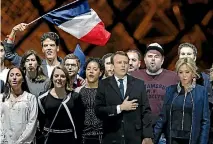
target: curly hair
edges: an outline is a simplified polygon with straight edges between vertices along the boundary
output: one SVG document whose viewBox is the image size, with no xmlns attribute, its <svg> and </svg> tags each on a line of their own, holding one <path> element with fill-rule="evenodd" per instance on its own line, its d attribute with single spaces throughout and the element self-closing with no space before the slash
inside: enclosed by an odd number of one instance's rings
<svg viewBox="0 0 213 144">
<path fill-rule="evenodd" d="M 55 41 L 57 47 L 58 45 L 59 47 L 60 41 L 60 39 L 58 35 L 54 32 L 46 32 L 48 33 L 44 33 L 41 38 L 41 44 L 43 47 L 43 41 L 47 39 L 48 38 L 51 40 Z"/>
<path fill-rule="evenodd" d="M 99 58 L 94 58 L 92 57 L 88 59 L 85 64 L 83 69 L 84 69 L 85 72 L 86 70 L 86 69 L 89 63 L 92 62 L 96 62 L 97 63 L 99 68 L 102 73 L 101 78 L 103 76 L 105 69 L 104 65 L 103 60 Z"/>
</svg>

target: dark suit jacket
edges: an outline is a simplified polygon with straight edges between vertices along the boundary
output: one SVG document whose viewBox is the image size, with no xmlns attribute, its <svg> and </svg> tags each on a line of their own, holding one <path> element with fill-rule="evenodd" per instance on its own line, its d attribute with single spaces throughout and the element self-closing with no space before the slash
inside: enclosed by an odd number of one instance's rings
<svg viewBox="0 0 213 144">
<path fill-rule="evenodd" d="M 104 79 L 99 82 L 99 86 L 97 91 L 95 111 L 97 115 L 103 122 L 104 135 L 103 136 L 103 144 L 141 144 L 143 138 L 153 138 L 153 131 L 150 116 L 151 111 L 146 93 L 146 90 L 143 81 L 135 78 L 131 76 L 127 75 L 127 88 L 125 96 L 129 96 L 129 100 L 138 99 L 139 106 L 136 110 L 132 111 L 124 111 L 117 115 L 117 105 L 122 104 L 123 100 L 121 94 L 114 76 Z"/>
</svg>

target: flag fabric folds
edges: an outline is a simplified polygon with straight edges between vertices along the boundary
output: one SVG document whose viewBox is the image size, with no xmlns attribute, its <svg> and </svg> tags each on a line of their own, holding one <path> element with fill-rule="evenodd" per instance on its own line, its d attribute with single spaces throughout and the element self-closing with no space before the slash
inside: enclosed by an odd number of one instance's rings
<svg viewBox="0 0 213 144">
<path fill-rule="evenodd" d="M 104 24 L 97 14 L 94 10 L 90 8 L 88 2 L 85 0 L 81 0 L 74 2 L 57 9 L 54 10 L 44 15 L 43 18 L 52 23 L 56 25 L 61 29 L 72 35 L 77 38 L 85 42 L 97 45 L 104 46 L 107 42 L 109 39 L 111 34 L 106 30 Z"/>
<path fill-rule="evenodd" d="M 77 45 L 73 53 L 73 54 L 79 58 L 80 62 L 80 66 L 79 75 L 82 77 L 84 77 L 84 66 L 86 62 L 86 57 L 81 48 L 79 44 L 77 44 Z"/>
</svg>

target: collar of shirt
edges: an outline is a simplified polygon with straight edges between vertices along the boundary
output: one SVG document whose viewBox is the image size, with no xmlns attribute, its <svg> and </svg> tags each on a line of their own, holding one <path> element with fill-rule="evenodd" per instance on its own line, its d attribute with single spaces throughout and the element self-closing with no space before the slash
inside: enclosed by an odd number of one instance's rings
<svg viewBox="0 0 213 144">
<path fill-rule="evenodd" d="M 127 75 L 122 78 L 123 79 L 124 89 L 124 96 L 126 94 L 127 86 Z M 120 79 L 114 75 L 115 78 L 117 83 L 118 87 L 120 87 L 120 82 L 118 80 Z"/>
<path fill-rule="evenodd" d="M 122 78 L 120 79 L 123 79 L 123 83 L 127 83 L 127 76 L 125 76 Z M 116 77 L 114 74 L 115 80 L 116 78 L 117 83 L 121 83 L 119 81 L 120 78 Z"/>
</svg>

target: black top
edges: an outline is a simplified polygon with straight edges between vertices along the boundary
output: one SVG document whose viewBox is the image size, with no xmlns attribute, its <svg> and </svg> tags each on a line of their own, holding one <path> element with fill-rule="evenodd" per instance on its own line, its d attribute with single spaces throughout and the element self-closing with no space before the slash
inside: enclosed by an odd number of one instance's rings
<svg viewBox="0 0 213 144">
<path fill-rule="evenodd" d="M 84 122 L 83 135 L 91 136 L 99 135 L 103 134 L 102 129 L 102 121 L 96 117 L 95 110 L 94 111 L 95 105 L 95 99 L 97 91 L 97 88 L 87 88 L 83 87 L 80 91 L 79 93 L 81 97 L 85 110 L 85 118 Z"/>
<path fill-rule="evenodd" d="M 174 100 L 172 108 L 172 128 L 171 133 L 172 137 L 189 139 L 190 137 L 192 121 L 192 100 L 189 93 L 189 95 L 185 96 L 183 95 L 177 96 Z"/>
<path fill-rule="evenodd" d="M 45 110 L 45 118 L 46 116 L 45 123 L 45 127 L 49 128 L 52 122 L 59 107 L 63 100 L 64 99 L 60 99 L 53 97 L 49 92 L 46 98 L 45 103 L 44 102 L 43 106 Z M 51 129 L 63 130 L 64 129 L 73 129 L 73 127 L 69 117 L 64 107 L 65 106 L 61 106 L 61 107 L 57 116 Z M 73 103 L 70 101 L 69 102 L 68 100 L 67 105 L 70 110 L 73 106 Z"/>
</svg>

